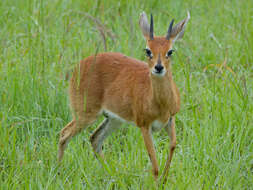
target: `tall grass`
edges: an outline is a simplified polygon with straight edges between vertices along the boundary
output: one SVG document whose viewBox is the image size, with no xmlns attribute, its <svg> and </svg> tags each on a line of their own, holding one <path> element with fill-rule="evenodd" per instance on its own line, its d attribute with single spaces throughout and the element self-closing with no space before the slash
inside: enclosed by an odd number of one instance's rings
<svg viewBox="0 0 253 190">
<path fill-rule="evenodd" d="M 124 128 L 107 139 L 104 146 L 105 162 L 100 162 L 94 158 L 88 138 L 95 126 L 88 129 L 71 141 L 65 155 L 62 165 L 58 166 L 56 160 L 59 131 L 71 118 L 68 102 L 67 90 L 68 82 L 66 76 L 80 60 L 96 52 L 115 51 L 143 60 L 145 43 L 138 25 L 139 13 L 144 10 L 148 13 L 152 12 L 155 20 L 155 34 L 164 35 L 171 19 L 175 18 L 177 22 L 185 17 L 188 9 L 192 15 L 183 40 L 175 45 L 176 53 L 174 57 L 173 72 L 175 80 L 181 92 L 182 106 L 176 122 L 177 138 L 178 145 L 172 163 L 166 189 L 253 189 L 253 65 L 253 2 L 249 0 L 213 1 L 164 1 L 117 1 L 109 0 L 105 1 L 81 0 L 77 1 L 43 0 L 1 0 L 0 6 L 0 189 L 154 189 L 159 188 L 152 178 L 151 167 L 140 132 L 137 128 L 130 126 Z M 164 167 L 169 148 L 168 136 L 162 131 L 154 135 L 160 168 Z"/>
</svg>

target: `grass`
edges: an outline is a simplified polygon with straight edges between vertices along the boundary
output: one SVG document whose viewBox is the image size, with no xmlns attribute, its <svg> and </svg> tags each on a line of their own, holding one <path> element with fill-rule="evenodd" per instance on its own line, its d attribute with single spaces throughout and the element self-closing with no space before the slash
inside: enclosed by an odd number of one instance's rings
<svg viewBox="0 0 253 190">
<path fill-rule="evenodd" d="M 188 9 L 192 15 L 183 40 L 175 45 L 176 52 L 173 67 L 174 78 L 181 92 L 182 106 L 176 120 L 177 130 L 177 147 L 172 163 L 166 189 L 253 189 L 253 53 L 253 2 L 249 0 L 239 1 L 202 1 L 198 0 L 188 1 L 149 1 L 145 3 L 138 1 L 112 1 L 114 0 L 98 1 L 23 0 L 2 0 L 0 5 L 0 189 L 155 189 L 159 188 L 154 181 L 151 172 L 151 167 L 139 129 L 130 126 L 119 131 L 107 139 L 104 146 L 105 162 L 100 162 L 94 158 L 88 138 L 96 126 L 88 129 L 71 141 L 66 151 L 62 166 L 58 166 L 56 160 L 59 131 L 71 120 L 67 92 L 68 81 L 65 76 L 80 60 L 98 51 L 116 51 L 143 60 L 145 59 L 143 49 L 145 45 L 138 24 L 139 13 L 143 10 L 154 15 L 155 34 L 165 35 L 170 19 L 175 18 L 177 22 L 185 17 Z M 164 167 L 169 148 L 168 136 L 162 131 L 154 135 L 160 168 Z"/>
</svg>

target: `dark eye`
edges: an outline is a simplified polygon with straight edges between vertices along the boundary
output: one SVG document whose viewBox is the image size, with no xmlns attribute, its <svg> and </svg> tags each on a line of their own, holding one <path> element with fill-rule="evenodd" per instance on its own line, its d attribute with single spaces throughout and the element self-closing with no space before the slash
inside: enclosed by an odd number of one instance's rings
<svg viewBox="0 0 253 190">
<path fill-rule="evenodd" d="M 167 58 L 170 57 L 175 50 L 172 50 L 172 49 L 168 51 L 166 55 Z"/>
<path fill-rule="evenodd" d="M 147 57 L 152 58 L 153 57 L 152 53 L 150 49 L 146 48 L 145 50 L 146 54 Z"/>
</svg>

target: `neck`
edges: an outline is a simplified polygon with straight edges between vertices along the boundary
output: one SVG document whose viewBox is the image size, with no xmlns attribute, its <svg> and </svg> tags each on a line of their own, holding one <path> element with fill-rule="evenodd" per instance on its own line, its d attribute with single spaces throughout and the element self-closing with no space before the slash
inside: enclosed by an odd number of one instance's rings
<svg viewBox="0 0 253 190">
<path fill-rule="evenodd" d="M 158 76 L 151 75 L 151 79 L 153 92 L 153 96 L 155 103 L 157 103 L 160 105 L 168 105 L 170 100 L 173 95 L 173 81 L 171 73 L 166 73 L 166 75 L 162 77 L 158 77 Z"/>
<path fill-rule="evenodd" d="M 167 118 L 169 112 L 169 115 L 174 115 L 179 111 L 180 107 L 180 96 L 177 88 L 173 80 L 171 72 L 169 72 L 163 77 L 151 76 L 152 90 L 152 106 L 158 108 L 160 117 L 161 115 L 165 116 L 165 121 Z"/>
</svg>

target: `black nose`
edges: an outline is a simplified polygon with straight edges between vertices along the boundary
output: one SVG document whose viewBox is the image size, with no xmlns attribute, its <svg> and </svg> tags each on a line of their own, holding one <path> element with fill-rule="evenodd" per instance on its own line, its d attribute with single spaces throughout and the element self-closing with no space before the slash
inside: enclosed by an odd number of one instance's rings
<svg viewBox="0 0 253 190">
<path fill-rule="evenodd" d="M 155 68 L 158 73 L 159 73 L 165 68 L 160 64 L 156 64 Z"/>
</svg>

